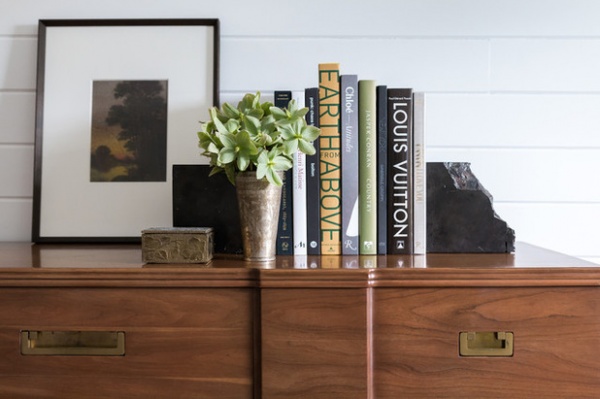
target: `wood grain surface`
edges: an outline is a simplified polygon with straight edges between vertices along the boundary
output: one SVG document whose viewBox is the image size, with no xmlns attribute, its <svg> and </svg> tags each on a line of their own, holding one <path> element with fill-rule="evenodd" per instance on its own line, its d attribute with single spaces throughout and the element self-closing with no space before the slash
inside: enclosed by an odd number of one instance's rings
<svg viewBox="0 0 600 399">
<path fill-rule="evenodd" d="M 532 246 L 518 244 L 516 254 L 432 254 L 425 256 L 378 256 L 367 260 L 359 257 L 314 257 L 298 263 L 293 257 L 278 257 L 274 263 L 262 264 L 217 256 L 209 265 L 143 265 L 140 248 L 134 245 L 33 245 L 0 243 L 0 398 L 20 399 L 177 398 L 329 399 L 446 398 L 600 398 L 600 266 Z M 20 354 L 20 332 L 24 330 L 61 331 L 125 331 L 126 356 L 25 356 Z M 460 331 L 509 331 L 514 333 L 514 355 L 506 358 L 460 357 L 458 349 Z"/>
<path fill-rule="evenodd" d="M 246 289 L 173 289 L 37 288 L 3 288 L 0 294 L 0 397 L 21 398 L 54 398 L 77 397 L 81 398 L 136 397 L 154 397 L 235 398 L 252 397 L 254 386 L 253 292 Z M 125 356 L 24 356 L 20 354 L 20 334 L 22 330 L 41 331 L 125 331 Z M 29 382 L 22 386 L 25 377 Z M 155 386 L 150 392 L 148 386 Z"/>
<path fill-rule="evenodd" d="M 261 292 L 262 350 L 262 397 L 271 399 L 280 398 L 366 398 L 368 389 L 367 326 L 366 317 L 367 313 L 365 289 L 266 289 Z"/>
<path fill-rule="evenodd" d="M 409 398 L 463 398 L 467 397 L 490 398 L 502 397 L 521 398 L 598 398 L 600 391 L 600 290 L 593 288 L 531 288 L 436 289 L 376 289 L 374 295 L 374 348 L 375 366 L 374 375 L 376 398 L 397 398 L 400 391 Z M 458 336 L 461 331 L 509 331 L 514 333 L 514 356 L 505 358 L 475 357 L 459 357 Z"/>
</svg>

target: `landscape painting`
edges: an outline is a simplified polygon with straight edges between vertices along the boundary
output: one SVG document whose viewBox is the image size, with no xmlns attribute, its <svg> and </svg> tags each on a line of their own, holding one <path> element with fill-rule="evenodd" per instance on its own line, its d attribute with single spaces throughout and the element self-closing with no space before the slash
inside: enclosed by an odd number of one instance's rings
<svg viewBox="0 0 600 399">
<path fill-rule="evenodd" d="M 105 81 L 93 81 L 92 86 L 91 164 L 90 182 L 166 182 L 167 171 L 167 80 L 135 80 Z"/>
</svg>

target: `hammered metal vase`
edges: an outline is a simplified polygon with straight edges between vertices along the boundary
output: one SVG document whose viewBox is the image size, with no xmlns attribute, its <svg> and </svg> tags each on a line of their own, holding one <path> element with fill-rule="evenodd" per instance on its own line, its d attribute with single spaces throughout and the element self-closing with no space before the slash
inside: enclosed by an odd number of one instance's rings
<svg viewBox="0 0 600 399">
<path fill-rule="evenodd" d="M 281 186 L 274 185 L 265 180 L 257 180 L 255 172 L 244 172 L 238 174 L 236 178 L 236 189 L 239 208 L 244 256 L 244 260 L 265 262 L 274 260 L 276 255 L 276 243 L 282 190 Z"/>
</svg>

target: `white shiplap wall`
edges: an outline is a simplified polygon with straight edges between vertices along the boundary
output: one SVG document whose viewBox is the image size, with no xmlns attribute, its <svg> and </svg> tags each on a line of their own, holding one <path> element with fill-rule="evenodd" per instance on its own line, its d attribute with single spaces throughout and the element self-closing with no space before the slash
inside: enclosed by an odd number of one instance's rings
<svg viewBox="0 0 600 399">
<path fill-rule="evenodd" d="M 344 73 L 355 73 L 391 86 L 408 86 L 427 93 L 427 133 L 429 161 L 471 161 L 473 171 L 494 196 L 496 210 L 516 231 L 517 239 L 600 262 L 600 246 L 596 244 L 600 219 L 600 183 L 595 171 L 600 170 L 600 72 L 600 2 L 577 0 L 453 0 L 371 1 L 357 0 L 305 0 L 301 3 L 276 0 L 239 1 L 149 0 L 105 0 L 99 3 L 70 0 L 0 0 L 0 241 L 29 241 L 31 229 L 37 19 L 66 18 L 219 18 L 221 22 L 221 94 L 228 98 L 259 89 L 264 92 L 285 88 L 297 90 L 316 85 L 316 67 L 319 62 L 340 61 Z M 190 132 L 191 145 L 195 145 L 195 132 Z"/>
</svg>

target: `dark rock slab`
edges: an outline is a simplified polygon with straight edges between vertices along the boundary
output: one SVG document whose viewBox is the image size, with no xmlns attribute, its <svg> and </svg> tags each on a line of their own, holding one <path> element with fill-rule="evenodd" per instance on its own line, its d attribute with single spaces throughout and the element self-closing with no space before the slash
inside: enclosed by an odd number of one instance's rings
<svg viewBox="0 0 600 399">
<path fill-rule="evenodd" d="M 428 162 L 427 167 L 427 252 L 436 253 L 499 253 L 514 252 L 515 244 L 515 232 L 495 212 L 493 208 L 493 198 L 471 171 L 470 163 L 462 162 Z"/>
<path fill-rule="evenodd" d="M 211 168 L 209 165 L 173 165 L 173 227 L 212 227 L 214 231 L 214 253 L 242 254 L 242 240 L 238 206 L 235 188 L 229 181 L 224 173 L 209 176 Z"/>
</svg>

